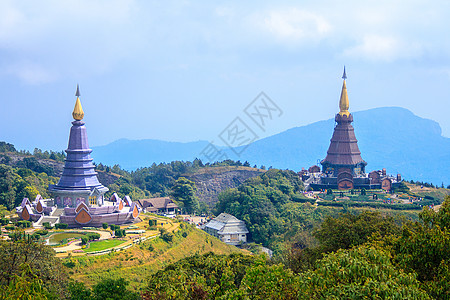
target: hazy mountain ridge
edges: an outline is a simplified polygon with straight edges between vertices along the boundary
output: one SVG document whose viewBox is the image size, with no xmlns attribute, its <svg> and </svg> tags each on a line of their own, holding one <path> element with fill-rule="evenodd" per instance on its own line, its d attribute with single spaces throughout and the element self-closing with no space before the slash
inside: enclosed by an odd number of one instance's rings
<svg viewBox="0 0 450 300">
<path fill-rule="evenodd" d="M 450 139 L 442 136 L 439 124 L 434 121 L 418 117 L 408 110 L 400 107 L 384 107 L 353 113 L 355 132 L 363 159 L 368 163 L 367 170 L 376 170 L 384 167 L 392 174 L 401 173 L 404 178 L 446 184 L 450 184 Z M 247 160 L 252 164 L 271 166 L 277 168 L 299 170 L 303 167 L 309 167 L 325 157 L 334 128 L 334 118 L 317 122 L 304 126 L 293 128 L 280 133 L 257 141 L 247 147 L 239 157 L 231 149 L 223 148 L 229 158 L 243 161 Z M 154 162 L 169 162 L 175 160 L 192 160 L 197 157 L 205 161 L 201 154 L 204 148 L 208 145 L 208 141 L 201 141 L 184 143 L 155 140 L 133 140 L 121 139 L 105 146 L 95 147 L 92 155 L 97 163 L 101 162 L 110 165 L 117 164 L 126 169 L 133 169 L 150 165 Z"/>
</svg>

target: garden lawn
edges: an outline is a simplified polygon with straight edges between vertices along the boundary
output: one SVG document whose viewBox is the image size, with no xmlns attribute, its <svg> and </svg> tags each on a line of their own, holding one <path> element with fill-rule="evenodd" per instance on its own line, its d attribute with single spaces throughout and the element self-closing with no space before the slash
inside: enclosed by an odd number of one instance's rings
<svg viewBox="0 0 450 300">
<path fill-rule="evenodd" d="M 108 240 L 105 240 L 90 242 L 90 244 L 89 248 L 85 249 L 82 249 L 86 252 L 91 252 L 104 250 L 118 246 L 126 242 L 125 240 L 110 239 L 106 239 Z"/>
</svg>

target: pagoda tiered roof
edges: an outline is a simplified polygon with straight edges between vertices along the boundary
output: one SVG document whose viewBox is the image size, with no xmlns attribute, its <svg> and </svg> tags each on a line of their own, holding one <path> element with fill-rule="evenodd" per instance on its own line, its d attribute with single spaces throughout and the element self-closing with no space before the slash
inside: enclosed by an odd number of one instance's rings
<svg viewBox="0 0 450 300">
<path fill-rule="evenodd" d="M 67 154 L 63 171 L 59 181 L 57 184 L 49 187 L 49 191 L 55 193 L 91 193 L 95 189 L 102 193 L 108 192 L 108 188 L 104 187 L 98 180 L 93 161 L 90 155 L 92 151 L 89 147 L 88 143 L 87 132 L 85 124 L 82 120 L 84 115 L 79 97 L 80 95 L 78 86 L 77 85 L 76 103 L 72 114 L 74 118 L 70 132 L 68 147 L 65 151 Z"/>
</svg>

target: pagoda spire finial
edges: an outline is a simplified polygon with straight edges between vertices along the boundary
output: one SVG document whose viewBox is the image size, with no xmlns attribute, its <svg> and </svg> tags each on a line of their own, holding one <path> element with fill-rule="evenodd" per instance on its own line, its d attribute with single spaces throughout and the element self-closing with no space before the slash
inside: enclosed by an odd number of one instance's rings
<svg viewBox="0 0 450 300">
<path fill-rule="evenodd" d="M 79 86 L 79 84 L 77 84 L 77 88 L 75 96 L 80 97 Z M 344 73 L 345 71 L 345 66 L 344 68 Z"/>
<path fill-rule="evenodd" d="M 80 95 L 79 89 L 79 85 L 77 83 L 77 88 L 75 96 L 77 97 L 74 109 L 72 115 L 75 120 L 79 121 L 83 119 L 84 115 L 84 114 L 79 97 Z"/>
<path fill-rule="evenodd" d="M 343 78 L 343 84 L 340 99 L 339 105 L 340 109 L 339 115 L 344 116 L 342 115 L 346 115 L 348 117 L 350 113 L 349 113 L 348 109 L 349 107 L 349 103 L 346 85 L 346 81 L 345 81 L 347 77 L 345 67 L 344 65 L 344 70 L 342 78 Z"/>
</svg>

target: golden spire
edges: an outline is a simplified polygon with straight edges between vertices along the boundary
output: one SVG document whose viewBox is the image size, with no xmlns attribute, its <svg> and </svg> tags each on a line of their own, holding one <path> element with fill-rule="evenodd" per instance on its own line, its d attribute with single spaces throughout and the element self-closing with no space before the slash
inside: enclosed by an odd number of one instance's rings
<svg viewBox="0 0 450 300">
<path fill-rule="evenodd" d="M 79 121 L 83 119 L 84 115 L 84 114 L 79 97 L 80 96 L 79 87 L 77 83 L 77 90 L 75 96 L 76 94 L 77 98 L 74 109 L 72 115 L 75 120 Z"/>
<path fill-rule="evenodd" d="M 350 113 L 349 112 L 348 110 L 349 106 L 349 102 L 347 92 L 346 83 L 345 79 L 347 78 L 345 70 L 345 65 L 344 67 L 344 72 L 342 77 L 343 79 L 343 84 L 341 93 L 340 100 L 339 104 L 340 110 L 339 114 L 342 116 L 345 115 L 348 117 Z"/>
</svg>

